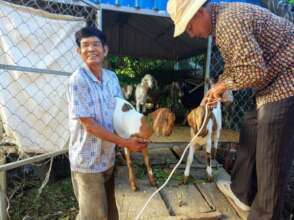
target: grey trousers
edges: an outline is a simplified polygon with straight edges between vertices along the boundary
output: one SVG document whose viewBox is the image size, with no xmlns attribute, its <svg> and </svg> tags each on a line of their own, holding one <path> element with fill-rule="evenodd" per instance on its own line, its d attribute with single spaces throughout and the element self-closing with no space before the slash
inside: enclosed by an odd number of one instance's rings
<svg viewBox="0 0 294 220">
<path fill-rule="evenodd" d="M 115 199 L 114 182 L 114 175 L 113 168 L 110 169 L 102 173 L 86 173 L 72 172 L 71 174 L 74 193 L 78 202 L 79 206 L 79 212 L 75 220 L 118 220 L 118 212 Z"/>
<path fill-rule="evenodd" d="M 288 171 L 294 156 L 294 97 L 291 97 L 277 102 L 266 104 L 256 111 L 251 112 L 246 114 L 244 122 L 240 132 L 240 148 L 238 148 L 236 161 L 232 173 L 232 190 L 239 199 L 247 205 L 251 205 L 251 209 L 248 220 L 282 220 L 282 212 L 284 205 L 284 194 L 286 187 L 288 176 Z"/>
</svg>

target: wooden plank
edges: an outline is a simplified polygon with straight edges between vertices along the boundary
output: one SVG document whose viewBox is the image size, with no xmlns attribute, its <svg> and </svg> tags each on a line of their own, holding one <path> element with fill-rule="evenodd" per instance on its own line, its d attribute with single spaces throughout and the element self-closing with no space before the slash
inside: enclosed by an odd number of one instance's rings
<svg viewBox="0 0 294 220">
<path fill-rule="evenodd" d="M 209 203 L 213 204 L 216 208 L 218 210 L 223 214 L 223 218 L 221 219 L 235 220 L 239 220 L 241 219 L 237 214 L 236 212 L 231 206 L 227 200 L 224 196 L 216 187 L 215 183 L 205 183 L 199 184 L 200 183 L 196 184 L 198 188 Z"/>
<path fill-rule="evenodd" d="M 208 204 L 201 194 L 193 184 L 189 184 L 185 185 L 181 184 L 181 180 L 177 178 L 171 178 L 168 184 L 162 189 L 161 194 L 171 214 L 177 216 L 186 216 L 190 219 L 195 219 L 201 217 L 200 219 L 204 218 L 209 219 L 215 219 L 220 218 L 221 214 Z M 183 173 L 182 170 L 177 170 L 174 176 L 181 177 Z M 168 174 L 171 172 L 171 169 L 164 168 Z"/>
<path fill-rule="evenodd" d="M 190 136 L 190 127 L 186 126 L 182 126 L 176 125 L 173 130 L 173 133 L 169 136 L 168 137 L 152 135 L 151 140 L 153 142 L 169 143 L 172 142 L 189 142 L 191 137 Z M 239 133 L 235 131 L 228 129 L 222 129 L 221 134 L 220 141 L 223 142 L 233 142 L 238 143 L 239 141 Z"/>
<path fill-rule="evenodd" d="M 208 204 L 203 198 L 201 194 L 195 187 L 193 184 L 182 185 L 174 184 L 169 184 L 161 192 L 167 204 L 169 209 L 177 216 L 183 216 L 188 214 L 193 217 L 197 217 L 199 213 L 207 213 L 213 211 L 211 207 Z"/>
<path fill-rule="evenodd" d="M 156 217 L 152 217 L 144 218 L 144 220 L 146 219 L 147 220 L 216 220 L 221 218 L 219 216 L 222 214 L 220 213 L 216 211 L 217 212 L 205 213 L 200 213 L 197 217 L 183 216 L 176 216 L 160 217 L 161 218 Z M 140 218 L 140 220 L 143 220 L 143 218 Z M 128 219 L 131 220 L 135 220 L 133 219 Z M 125 218 L 124 215 L 123 217 Z"/>
<path fill-rule="evenodd" d="M 137 179 L 138 186 L 140 189 L 136 192 L 131 191 L 128 182 L 127 167 L 123 167 L 118 167 L 116 174 L 116 188 L 115 192 L 116 194 L 116 198 L 120 219 L 121 220 L 135 220 L 136 216 L 144 205 L 147 200 L 157 188 L 150 186 L 147 180 L 144 181 Z M 140 220 L 148 220 L 152 218 L 157 219 L 161 219 L 164 217 L 169 217 L 170 215 L 160 195 L 158 193 L 149 204 L 145 210 Z"/>
</svg>

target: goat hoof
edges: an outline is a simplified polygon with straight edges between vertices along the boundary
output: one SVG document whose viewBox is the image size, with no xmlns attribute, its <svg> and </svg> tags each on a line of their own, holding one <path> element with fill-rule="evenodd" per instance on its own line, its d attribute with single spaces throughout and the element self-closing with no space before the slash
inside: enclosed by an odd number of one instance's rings
<svg viewBox="0 0 294 220">
<path fill-rule="evenodd" d="M 131 190 L 134 192 L 138 190 L 138 188 L 136 184 L 132 183 L 130 183 Z"/>
<path fill-rule="evenodd" d="M 135 186 L 131 186 L 131 190 L 134 192 L 135 192 L 139 189 Z"/>
<path fill-rule="evenodd" d="M 183 180 L 183 184 L 187 184 L 189 177 L 190 176 L 184 176 Z"/>
<path fill-rule="evenodd" d="M 157 186 L 156 180 L 154 176 L 150 176 L 149 179 L 150 185 L 154 187 Z"/>
<path fill-rule="evenodd" d="M 212 176 L 208 176 L 207 179 L 208 182 L 213 182 L 213 177 Z"/>
</svg>

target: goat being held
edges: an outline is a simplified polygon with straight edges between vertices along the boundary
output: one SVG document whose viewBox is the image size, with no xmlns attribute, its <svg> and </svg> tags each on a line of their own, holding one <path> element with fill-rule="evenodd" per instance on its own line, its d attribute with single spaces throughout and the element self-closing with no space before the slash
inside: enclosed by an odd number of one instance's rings
<svg viewBox="0 0 294 220">
<path fill-rule="evenodd" d="M 142 79 L 140 84 L 137 85 L 136 88 L 135 92 L 136 106 L 137 111 L 142 112 L 145 113 L 146 111 L 146 105 L 148 94 L 149 91 L 158 89 L 157 81 L 155 79 L 152 75 L 148 74 L 146 74 Z M 141 107 L 142 107 L 142 111 L 141 111 Z"/>
<path fill-rule="evenodd" d="M 222 124 L 221 101 L 226 102 L 233 102 L 233 96 L 231 91 L 227 90 L 223 95 L 222 100 L 218 100 L 214 108 L 208 108 L 207 117 L 205 121 L 205 113 L 206 109 L 205 104 L 203 99 L 200 105 L 189 113 L 187 117 L 188 123 L 190 127 L 191 136 L 191 140 L 197 134 L 203 123 L 204 123 L 203 129 L 198 136 L 194 140 L 191 144 L 184 174 L 184 183 L 187 183 L 190 171 L 191 165 L 192 164 L 195 150 L 200 150 L 205 144 L 206 148 L 206 169 L 208 181 L 213 181 L 212 170 L 212 160 L 215 160 L 216 153 L 221 131 Z M 211 87 L 215 86 L 211 82 Z M 213 148 L 212 145 L 212 139 L 213 141 Z"/>
<path fill-rule="evenodd" d="M 172 133 L 173 125 L 174 127 L 175 116 L 169 109 L 165 108 L 160 108 L 153 112 L 145 116 L 134 109 L 134 107 L 128 102 L 120 98 L 116 98 L 116 105 L 113 118 L 113 123 L 115 132 L 120 136 L 124 138 L 128 138 L 132 136 L 135 136 L 146 139 L 149 139 L 154 132 L 158 135 L 168 136 Z M 129 182 L 132 190 L 136 192 L 137 187 L 132 165 L 132 162 L 130 152 L 128 148 L 124 148 L 124 150 L 128 166 Z M 144 160 L 147 170 L 149 181 L 152 186 L 156 186 L 156 181 L 152 171 L 148 154 L 147 147 L 143 151 Z"/>
</svg>

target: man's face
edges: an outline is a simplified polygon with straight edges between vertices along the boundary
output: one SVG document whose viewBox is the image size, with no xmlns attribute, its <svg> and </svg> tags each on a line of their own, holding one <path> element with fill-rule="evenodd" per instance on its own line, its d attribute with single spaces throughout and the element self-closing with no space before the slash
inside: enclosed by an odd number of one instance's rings
<svg viewBox="0 0 294 220">
<path fill-rule="evenodd" d="M 186 31 L 191 38 L 208 38 L 211 33 L 211 20 L 210 15 L 206 8 L 201 8 L 194 16 L 189 22 L 186 28 Z"/>
<path fill-rule="evenodd" d="M 95 66 L 98 65 L 102 65 L 103 62 L 105 57 L 107 56 L 108 51 L 108 47 L 104 45 L 103 47 L 101 40 L 94 36 L 92 37 L 82 38 L 80 42 L 80 48 L 77 49 L 77 50 L 80 55 L 82 59 L 87 65 L 89 67 Z"/>
</svg>

